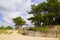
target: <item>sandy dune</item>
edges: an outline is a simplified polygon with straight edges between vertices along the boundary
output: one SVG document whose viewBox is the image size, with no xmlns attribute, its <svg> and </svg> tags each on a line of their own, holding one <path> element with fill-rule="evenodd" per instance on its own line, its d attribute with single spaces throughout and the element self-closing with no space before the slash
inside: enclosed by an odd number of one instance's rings
<svg viewBox="0 0 60 40">
<path fill-rule="evenodd" d="M 36 37 L 28 36 L 24 36 L 16 33 L 18 32 L 16 31 L 14 31 L 11 35 L 5 34 L 1 34 L 0 36 L 0 40 L 60 40 L 57 38 L 50 38 L 40 37 Z"/>
</svg>

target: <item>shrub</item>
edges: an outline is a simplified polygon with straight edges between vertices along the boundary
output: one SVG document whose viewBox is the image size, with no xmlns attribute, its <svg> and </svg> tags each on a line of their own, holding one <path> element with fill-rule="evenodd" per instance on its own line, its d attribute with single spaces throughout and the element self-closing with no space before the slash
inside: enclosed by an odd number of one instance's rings
<svg viewBox="0 0 60 40">
<path fill-rule="evenodd" d="M 1 25 L 0 30 L 7 30 L 14 29 L 10 26 L 8 26 L 6 27 L 2 26 Z"/>
<path fill-rule="evenodd" d="M 0 30 L 3 30 L 4 28 L 4 26 L 2 26 L 1 25 Z"/>
<path fill-rule="evenodd" d="M 22 35 L 27 35 L 27 33 L 25 32 L 23 32 Z"/>
<path fill-rule="evenodd" d="M 47 27 L 41 27 L 40 30 L 42 32 L 49 32 L 49 28 Z"/>
<path fill-rule="evenodd" d="M 45 32 L 49 32 L 49 28 L 47 27 L 33 27 L 35 28 L 30 28 L 27 30 L 32 31 L 36 31 Z"/>
<path fill-rule="evenodd" d="M 40 27 L 34 27 L 35 32 L 36 31 L 40 31 Z"/>
<path fill-rule="evenodd" d="M 32 31 L 40 31 L 40 27 L 35 27 L 33 28 L 31 27 L 27 30 Z"/>
<path fill-rule="evenodd" d="M 35 29 L 31 27 L 30 26 L 28 30 L 31 31 L 35 31 Z"/>
<path fill-rule="evenodd" d="M 25 30 L 21 29 L 22 30 L 18 30 L 18 33 L 23 35 L 27 35 L 27 32 Z"/>
<path fill-rule="evenodd" d="M 13 29 L 11 26 L 8 26 L 4 28 L 8 30 Z"/>
</svg>

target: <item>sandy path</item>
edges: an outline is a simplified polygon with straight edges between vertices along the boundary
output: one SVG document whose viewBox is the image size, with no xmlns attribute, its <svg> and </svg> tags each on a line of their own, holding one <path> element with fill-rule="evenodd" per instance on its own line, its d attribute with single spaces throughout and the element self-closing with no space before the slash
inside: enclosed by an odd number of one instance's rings
<svg viewBox="0 0 60 40">
<path fill-rule="evenodd" d="M 17 31 L 15 31 L 10 35 L 6 34 L 5 36 L 5 34 L 1 34 L 0 36 L 0 40 L 60 40 L 57 38 L 51 38 L 39 37 L 35 37 L 29 36 L 25 36 L 18 34 L 17 35 Z"/>
</svg>

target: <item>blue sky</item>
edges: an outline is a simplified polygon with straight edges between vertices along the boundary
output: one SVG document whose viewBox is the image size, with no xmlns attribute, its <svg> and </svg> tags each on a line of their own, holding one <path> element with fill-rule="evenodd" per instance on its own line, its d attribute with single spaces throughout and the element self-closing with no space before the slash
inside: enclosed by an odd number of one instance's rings
<svg viewBox="0 0 60 40">
<path fill-rule="evenodd" d="M 38 4 L 45 1 L 46 0 L 0 0 L 0 25 L 6 26 L 9 25 L 13 26 L 14 24 L 12 20 L 14 18 L 20 16 L 25 20 L 26 20 L 27 24 L 31 25 L 30 21 L 29 21 L 26 19 L 32 16 L 33 15 L 30 15 L 26 12 L 31 10 L 31 5 L 34 4 Z"/>
<path fill-rule="evenodd" d="M 3 19 L 3 16 L 1 12 L 0 13 L 0 21 L 4 20 Z"/>
<path fill-rule="evenodd" d="M 31 0 L 32 2 L 38 4 L 46 1 L 47 0 Z"/>
</svg>

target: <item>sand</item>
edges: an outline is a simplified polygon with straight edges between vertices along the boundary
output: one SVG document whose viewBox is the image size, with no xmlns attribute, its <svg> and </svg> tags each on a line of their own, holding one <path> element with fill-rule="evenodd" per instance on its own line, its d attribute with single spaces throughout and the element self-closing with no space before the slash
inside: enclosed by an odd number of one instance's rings
<svg viewBox="0 0 60 40">
<path fill-rule="evenodd" d="M 43 37 L 39 37 L 27 36 L 22 35 L 17 33 L 17 31 L 13 31 L 13 33 L 9 35 L 7 34 L 0 34 L 0 40 L 59 40 L 59 38 L 53 38 Z"/>
</svg>

